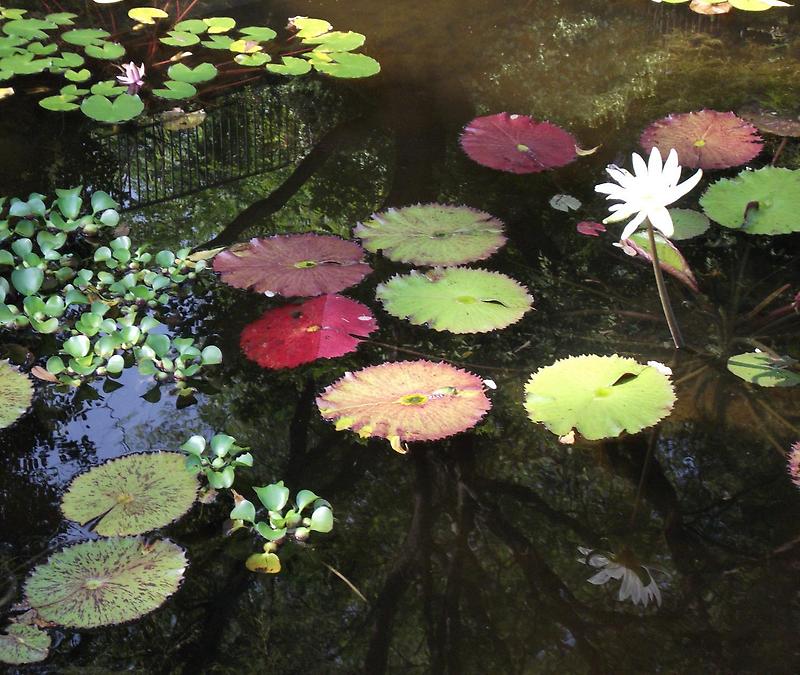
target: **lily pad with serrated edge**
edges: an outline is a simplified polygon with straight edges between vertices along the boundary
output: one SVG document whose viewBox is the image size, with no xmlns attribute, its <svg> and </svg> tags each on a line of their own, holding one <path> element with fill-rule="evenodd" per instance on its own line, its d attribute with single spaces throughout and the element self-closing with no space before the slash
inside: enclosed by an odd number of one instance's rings
<svg viewBox="0 0 800 675">
<path fill-rule="evenodd" d="M 12 424 L 26 412 L 31 403 L 33 392 L 33 386 L 29 378 L 5 361 L 0 361 L 0 429 L 4 429 Z"/>
<path fill-rule="evenodd" d="M 484 392 L 484 384 L 478 376 L 447 364 L 421 360 L 389 363 L 368 367 L 353 373 L 349 373 L 325 389 L 317 399 L 317 405 L 323 418 L 336 423 L 337 430 L 349 429 L 364 437 L 377 437 L 389 439 L 394 449 L 403 452 L 401 442 L 435 440 L 454 435 L 474 426 L 490 408 L 491 404 Z"/>
<path fill-rule="evenodd" d="M 259 319 L 247 325 L 242 332 L 240 342 L 242 348 L 247 357 L 265 368 L 290 368 L 322 358 L 334 358 L 356 350 L 362 338 L 376 330 L 377 324 L 369 309 L 360 303 L 335 293 L 318 297 L 298 305 L 287 305 L 269 310 Z"/>
<path fill-rule="evenodd" d="M 183 549 L 168 540 L 149 541 L 142 537 L 126 537 L 88 541 L 67 547 L 51 556 L 47 562 L 36 567 L 25 582 L 25 598 L 43 620 L 73 628 L 90 628 L 127 622 L 139 618 L 161 606 L 180 586 L 187 563 Z"/>
<path fill-rule="evenodd" d="M 465 128 L 460 137 L 461 146 L 467 155 L 479 164 L 495 169 L 519 174 L 534 173 L 566 165 L 576 158 L 576 139 L 568 132 L 549 122 L 539 122 L 528 116 L 504 113 L 474 118 Z"/>
<path fill-rule="evenodd" d="M 791 233 L 800 231 L 800 170 L 771 167 L 766 167 L 755 171 L 743 171 L 733 179 L 722 179 L 711 185 L 700 199 L 700 204 L 708 217 L 723 226 L 750 234 L 770 235 Z"/>
<path fill-rule="evenodd" d="M 457 333 L 479 333 L 500 329 L 516 322 L 530 309 L 533 299 L 519 283 L 503 274 L 483 269 L 457 268 L 438 268 L 425 273 L 414 271 L 406 275 L 397 275 L 377 288 L 376 295 L 388 313 L 417 325 L 427 324 L 433 330 Z"/>
<path fill-rule="evenodd" d="M 186 513 L 194 503 L 198 488 L 196 477 L 185 469 L 185 455 L 166 452 L 128 455 L 107 462 L 76 477 L 62 499 L 61 508 L 66 518 L 82 524 L 99 519 L 92 529 L 101 536 L 136 535 L 166 526 Z"/>
<path fill-rule="evenodd" d="M 727 168 L 744 164 L 757 156 L 763 148 L 763 142 L 753 125 L 731 112 L 721 112 L 710 110 L 703 110 L 682 114 L 670 115 L 651 124 L 643 133 L 640 139 L 641 146 L 649 153 L 656 146 L 665 157 L 671 149 L 675 149 L 681 165 L 690 168 L 715 169 Z"/>
<path fill-rule="evenodd" d="M 800 385 L 800 372 L 793 371 L 788 369 L 789 363 L 784 359 L 777 359 L 765 353 L 759 352 L 752 352 L 737 355 L 730 357 L 727 362 L 727 369 L 732 373 L 743 380 L 764 387 L 788 387 Z"/>
<path fill-rule="evenodd" d="M 575 430 L 588 440 L 617 437 L 623 432 L 636 433 L 657 423 L 671 412 L 675 399 L 674 389 L 669 377 L 652 366 L 639 364 L 632 359 L 618 356 L 581 355 L 569 357 L 541 369 L 532 375 L 525 387 L 525 407 L 531 421 L 542 423 L 560 438 Z"/>
<path fill-rule="evenodd" d="M 51 638 L 49 634 L 35 626 L 17 623 L 13 623 L 0 631 L 0 663 L 15 665 L 20 665 L 39 662 L 45 659 L 48 655 L 51 642 Z"/>
<path fill-rule="evenodd" d="M 396 209 L 389 209 L 356 226 L 353 234 L 361 240 L 366 250 L 375 253 L 380 250 L 390 260 L 421 265 L 455 265 L 487 258 L 504 245 L 506 238 L 503 233 L 503 224 L 491 215 L 469 207 L 438 204 L 418 205 Z"/>
<path fill-rule="evenodd" d="M 261 293 L 277 294 L 285 296 L 312 296 L 338 292 L 357 283 L 371 272 L 371 268 L 363 261 L 364 251 L 358 244 L 329 235 L 299 234 L 295 235 L 278 235 L 268 238 L 252 239 L 249 244 L 232 248 L 218 254 L 214 260 L 214 270 L 220 274 L 223 281 L 234 287 L 248 289 Z"/>
</svg>

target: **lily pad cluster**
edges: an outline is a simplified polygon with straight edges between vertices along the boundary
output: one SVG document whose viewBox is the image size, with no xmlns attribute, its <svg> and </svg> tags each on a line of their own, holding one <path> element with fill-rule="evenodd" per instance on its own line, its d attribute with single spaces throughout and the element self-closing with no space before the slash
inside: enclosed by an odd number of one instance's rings
<svg viewBox="0 0 800 675">
<path fill-rule="evenodd" d="M 260 503 L 266 510 L 266 520 L 259 520 L 256 505 L 234 491 L 235 504 L 229 515 L 232 522 L 231 532 L 246 526 L 267 541 L 263 546 L 263 552 L 255 553 L 248 557 L 245 564 L 249 570 L 264 573 L 278 573 L 282 567 L 277 552 L 281 546 L 289 540 L 305 542 L 313 532 L 328 533 L 333 529 L 334 523 L 333 509 L 330 503 L 309 490 L 301 490 L 296 493 L 293 505 L 289 503 L 290 491 L 284 485 L 283 480 L 273 484 L 253 488 Z"/>
<path fill-rule="evenodd" d="M 179 284 L 192 279 L 208 265 L 203 255 L 191 256 L 189 250 L 151 252 L 145 248 L 133 248 L 130 238 L 124 235 L 105 240 L 102 235 L 119 225 L 118 204 L 105 192 L 95 192 L 87 202 L 80 187 L 56 191 L 57 197 L 48 206 L 43 195 L 33 194 L 26 199 L 0 200 L 0 305 L 0 324 L 7 328 L 28 329 L 45 334 L 55 334 L 62 338 L 61 351 L 47 360 L 46 369 L 54 381 L 73 386 L 94 375 L 116 375 L 136 361 L 142 374 L 154 376 L 157 381 L 175 380 L 178 393 L 186 397 L 195 391 L 189 382 L 204 366 L 220 364 L 222 356 L 218 346 L 198 346 L 193 338 L 172 338 L 165 334 L 163 324 L 151 313 L 169 302 Z"/>
<path fill-rule="evenodd" d="M 56 93 L 40 100 L 40 105 L 48 110 L 66 112 L 79 109 L 88 117 L 106 123 L 119 123 L 133 119 L 145 111 L 145 104 L 139 94 L 141 87 L 159 70 L 153 66 L 172 62 L 160 82 L 151 86 L 152 94 L 159 99 L 180 100 L 196 97 L 199 88 L 217 78 L 220 73 L 218 65 L 232 58 L 234 65 L 287 76 L 302 75 L 314 70 L 336 78 L 359 78 L 372 76 L 380 71 L 379 63 L 367 55 L 356 52 L 365 43 L 365 36 L 359 33 L 336 31 L 326 20 L 303 17 L 291 18 L 282 40 L 273 29 L 261 26 L 239 26 L 233 17 L 181 18 L 173 22 L 165 10 L 139 6 L 128 11 L 128 17 L 134 22 L 130 35 L 136 37 L 142 34 L 138 29 L 147 28 L 151 41 L 149 52 L 153 62 L 121 64 L 127 48 L 113 39 L 106 28 L 76 26 L 77 14 L 62 12 L 34 16 L 26 10 L 0 8 L 0 82 L 20 76 L 47 74 L 62 76 L 66 82 Z M 118 68 L 124 75 L 116 75 L 109 65 Z M 162 48 L 172 48 L 172 55 L 165 54 Z M 203 55 L 218 62 L 199 60 Z"/>
</svg>

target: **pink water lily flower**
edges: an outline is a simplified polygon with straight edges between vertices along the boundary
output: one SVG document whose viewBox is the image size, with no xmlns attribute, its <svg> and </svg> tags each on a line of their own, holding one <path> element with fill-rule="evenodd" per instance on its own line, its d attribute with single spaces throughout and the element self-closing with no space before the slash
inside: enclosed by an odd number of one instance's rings
<svg viewBox="0 0 800 675">
<path fill-rule="evenodd" d="M 144 83 L 145 67 L 143 63 L 138 66 L 133 62 L 129 62 L 118 67 L 123 74 L 115 77 L 120 83 L 128 86 L 127 93 L 132 95 L 137 93 Z"/>
</svg>

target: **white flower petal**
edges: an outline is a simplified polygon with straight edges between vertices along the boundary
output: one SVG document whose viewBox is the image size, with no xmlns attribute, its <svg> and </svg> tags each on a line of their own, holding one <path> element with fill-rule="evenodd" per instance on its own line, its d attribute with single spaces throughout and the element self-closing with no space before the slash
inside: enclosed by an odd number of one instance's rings
<svg viewBox="0 0 800 675">
<path fill-rule="evenodd" d="M 634 172 L 637 179 L 645 179 L 647 176 L 647 165 L 642 157 L 636 153 L 632 153 L 632 163 L 634 168 Z"/>
<path fill-rule="evenodd" d="M 620 238 L 621 240 L 625 240 L 629 238 L 639 227 L 644 221 L 646 217 L 646 212 L 639 212 L 636 217 L 627 224 L 624 229 Z"/>
<path fill-rule="evenodd" d="M 661 176 L 663 166 L 662 163 L 662 158 L 659 149 L 655 146 L 652 147 L 648 162 L 648 166 L 647 168 L 648 176 L 655 180 Z"/>
<path fill-rule="evenodd" d="M 668 210 L 662 206 L 648 211 L 647 216 L 654 229 L 658 230 L 662 235 L 669 239 L 674 233 L 674 228 L 672 220 Z"/>
</svg>

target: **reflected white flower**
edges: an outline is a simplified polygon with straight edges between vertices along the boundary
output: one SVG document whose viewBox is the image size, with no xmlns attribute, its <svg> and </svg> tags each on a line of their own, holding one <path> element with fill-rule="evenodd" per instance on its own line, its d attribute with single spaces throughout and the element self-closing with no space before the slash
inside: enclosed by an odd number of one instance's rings
<svg viewBox="0 0 800 675">
<path fill-rule="evenodd" d="M 639 155 L 633 152 L 632 159 L 634 173 L 612 165 L 605 170 L 616 183 L 604 183 L 596 186 L 595 191 L 607 195 L 607 199 L 616 200 L 620 202 L 609 207 L 612 215 L 603 220 L 603 223 L 619 222 L 633 216 L 621 235 L 622 240 L 628 239 L 645 220 L 649 220 L 653 227 L 669 239 L 673 235 L 674 229 L 671 217 L 666 207 L 679 199 L 693 189 L 702 177 L 702 170 L 698 169 L 696 173 L 682 183 L 679 183 L 681 172 L 677 154 L 674 149 L 670 150 L 666 162 L 662 164 L 662 158 L 658 148 L 654 147 L 647 162 Z"/>
<path fill-rule="evenodd" d="M 661 592 L 654 578 L 650 567 L 641 564 L 631 552 L 626 548 L 618 555 L 613 554 L 583 547 L 577 547 L 581 555 L 577 560 L 582 563 L 600 570 L 586 581 L 595 585 L 604 585 L 613 579 L 621 581 L 617 599 L 623 601 L 630 599 L 634 605 L 641 604 L 644 608 L 653 600 L 659 607 L 662 601 Z"/>
<path fill-rule="evenodd" d="M 145 67 L 143 63 L 138 66 L 133 62 L 117 66 L 123 74 L 115 77 L 120 83 L 128 86 L 128 94 L 136 94 L 144 83 Z"/>
</svg>

